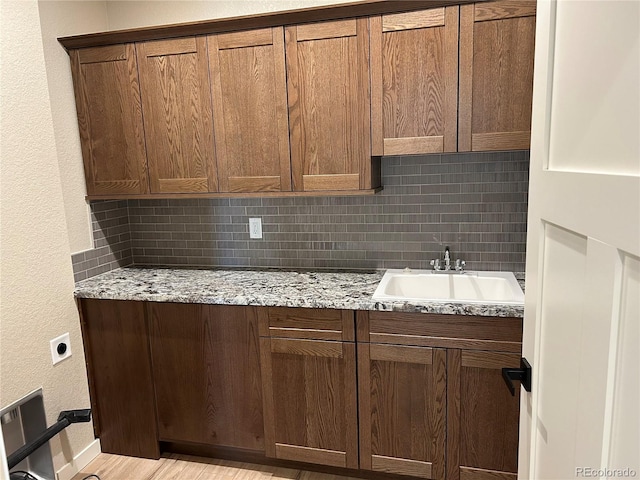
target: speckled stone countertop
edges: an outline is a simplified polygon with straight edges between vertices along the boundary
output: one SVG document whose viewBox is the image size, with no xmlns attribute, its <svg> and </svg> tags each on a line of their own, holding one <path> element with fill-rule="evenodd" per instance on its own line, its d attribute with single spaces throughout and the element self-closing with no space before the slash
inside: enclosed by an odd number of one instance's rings
<svg viewBox="0 0 640 480">
<path fill-rule="evenodd" d="M 114 270 L 76 283 L 75 296 L 81 298 L 234 305 L 273 306 L 411 312 L 510 317 L 523 317 L 523 306 L 486 304 L 468 304 L 437 302 L 414 303 L 410 302 L 378 302 L 371 299 L 384 272 L 364 273 L 342 273 L 242 270 L 217 270 L 126 267 Z"/>
</svg>

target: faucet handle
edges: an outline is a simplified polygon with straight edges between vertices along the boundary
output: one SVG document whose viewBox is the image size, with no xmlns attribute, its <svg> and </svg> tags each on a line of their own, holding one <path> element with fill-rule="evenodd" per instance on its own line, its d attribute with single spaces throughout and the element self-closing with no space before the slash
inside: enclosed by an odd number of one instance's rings
<svg viewBox="0 0 640 480">
<path fill-rule="evenodd" d="M 464 265 L 465 267 L 466 263 L 464 260 L 456 259 L 455 266 L 455 270 L 461 272 L 464 270 Z"/>
<path fill-rule="evenodd" d="M 435 259 L 430 261 L 430 265 L 434 267 L 432 268 L 437 271 L 438 271 L 441 269 L 440 265 L 440 261 L 439 259 Z"/>
</svg>

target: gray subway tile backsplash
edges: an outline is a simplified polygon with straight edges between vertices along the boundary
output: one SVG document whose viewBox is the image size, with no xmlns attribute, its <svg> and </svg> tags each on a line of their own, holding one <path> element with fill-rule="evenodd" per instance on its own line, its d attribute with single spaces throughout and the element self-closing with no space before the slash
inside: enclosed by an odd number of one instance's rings
<svg viewBox="0 0 640 480">
<path fill-rule="evenodd" d="M 128 206 L 128 202 L 124 200 L 115 201 L 100 201 L 91 203 L 91 210 L 94 244 L 94 249 L 72 255 L 72 263 L 75 281 L 79 281 L 117 268 L 133 264 Z"/>
<path fill-rule="evenodd" d="M 429 261 L 441 255 L 446 245 L 450 247 L 454 257 L 465 259 L 469 269 L 524 271 L 526 238 L 529 151 L 518 151 L 395 157 L 382 158 L 383 191 L 373 196 L 138 200 L 95 202 L 92 206 L 96 244 L 104 247 L 72 256 L 77 280 L 91 276 L 107 267 L 133 265 L 233 267 L 338 268 L 346 269 L 429 268 Z M 263 225 L 263 240 L 248 239 L 248 217 L 261 217 Z"/>
</svg>

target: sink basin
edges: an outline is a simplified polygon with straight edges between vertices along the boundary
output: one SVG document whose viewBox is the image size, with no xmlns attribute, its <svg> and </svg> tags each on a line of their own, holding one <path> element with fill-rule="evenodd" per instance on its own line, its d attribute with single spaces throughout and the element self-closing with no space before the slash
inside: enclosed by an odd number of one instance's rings
<svg viewBox="0 0 640 480">
<path fill-rule="evenodd" d="M 513 274 L 509 272 L 469 271 L 462 273 L 445 273 L 428 270 L 392 270 L 386 271 L 372 298 L 377 301 L 449 302 L 458 303 L 483 303 L 490 304 L 523 305 L 524 301 L 524 294 Z"/>
</svg>

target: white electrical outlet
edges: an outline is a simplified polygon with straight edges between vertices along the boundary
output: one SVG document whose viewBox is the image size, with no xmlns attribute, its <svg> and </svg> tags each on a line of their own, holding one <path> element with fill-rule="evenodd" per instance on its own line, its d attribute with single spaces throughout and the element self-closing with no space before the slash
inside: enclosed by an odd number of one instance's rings
<svg viewBox="0 0 640 480">
<path fill-rule="evenodd" d="M 249 233 L 251 239 L 262 239 L 262 227 L 261 218 L 249 218 Z"/>
<path fill-rule="evenodd" d="M 54 365 L 71 356 L 72 354 L 70 342 L 70 336 L 68 332 L 64 334 L 55 338 L 50 341 L 50 346 L 53 365 Z"/>
</svg>

